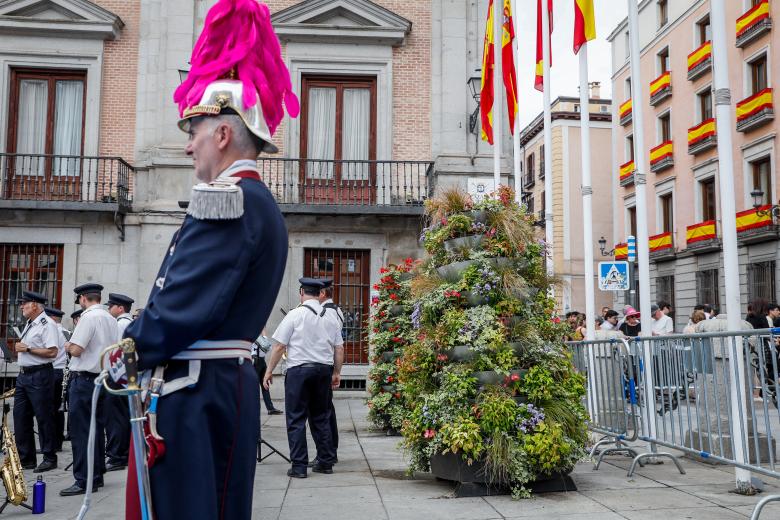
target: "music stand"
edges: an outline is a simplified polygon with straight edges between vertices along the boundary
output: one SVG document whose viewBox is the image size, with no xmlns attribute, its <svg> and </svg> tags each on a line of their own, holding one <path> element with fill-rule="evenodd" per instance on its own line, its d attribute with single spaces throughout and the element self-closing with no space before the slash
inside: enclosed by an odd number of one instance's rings
<svg viewBox="0 0 780 520">
<path fill-rule="evenodd" d="M 285 455 L 268 442 L 262 438 L 262 424 L 261 422 L 258 434 L 257 453 L 257 461 L 258 463 L 262 462 L 274 454 L 278 455 L 282 458 L 289 463 L 291 463 L 291 459 Z M 272 451 L 266 455 L 262 455 L 262 445 L 265 445 Z"/>
</svg>

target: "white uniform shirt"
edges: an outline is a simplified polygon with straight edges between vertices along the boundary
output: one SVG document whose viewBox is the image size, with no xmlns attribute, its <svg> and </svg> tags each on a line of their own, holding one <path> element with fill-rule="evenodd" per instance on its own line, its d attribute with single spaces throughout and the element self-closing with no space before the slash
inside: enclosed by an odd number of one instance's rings
<svg viewBox="0 0 780 520">
<path fill-rule="evenodd" d="M 344 317 L 343 313 L 340 308 L 335 309 L 331 308 L 325 308 L 325 305 L 330 304 L 334 304 L 333 299 L 327 299 L 322 303 L 323 309 L 325 312 L 324 317 L 331 325 L 336 328 L 339 336 L 341 336 L 344 322 Z"/>
<path fill-rule="evenodd" d="M 125 330 L 133 320 L 131 313 L 124 313 L 119 316 L 116 319 L 118 327 L 118 332 L 117 343 L 122 339 Z"/>
<path fill-rule="evenodd" d="M 32 349 L 49 348 L 57 348 L 59 344 L 58 331 L 55 322 L 42 311 L 36 318 L 28 322 L 23 332 L 21 341 Z M 21 367 L 28 367 L 48 364 L 52 362 L 52 358 L 46 358 L 23 352 L 18 354 L 18 365 Z"/>
<path fill-rule="evenodd" d="M 333 327 L 331 322 L 321 315 L 323 308 L 317 300 L 313 299 L 307 301 L 287 314 L 277 328 L 272 337 L 274 341 L 287 346 L 287 369 L 306 363 L 317 363 L 333 365 L 334 361 L 334 348 L 343 344 L 340 328 Z"/>
<path fill-rule="evenodd" d="M 59 345 L 58 343 L 58 352 L 53 364 L 55 369 L 64 369 L 66 365 L 67 357 L 67 353 L 64 348 L 66 342 L 65 331 L 61 324 L 57 323 Z"/>
<path fill-rule="evenodd" d="M 93 304 L 82 313 L 78 323 L 72 335 L 70 342 L 80 346 L 85 349 L 80 356 L 71 358 L 69 370 L 76 371 L 84 371 L 96 373 L 100 371 L 100 353 L 107 347 L 116 343 L 118 328 L 116 320 L 99 304 Z"/>
<path fill-rule="evenodd" d="M 663 314 L 659 320 L 653 320 L 652 331 L 653 335 L 671 335 L 674 331 L 674 326 L 672 318 L 667 315 Z"/>
</svg>

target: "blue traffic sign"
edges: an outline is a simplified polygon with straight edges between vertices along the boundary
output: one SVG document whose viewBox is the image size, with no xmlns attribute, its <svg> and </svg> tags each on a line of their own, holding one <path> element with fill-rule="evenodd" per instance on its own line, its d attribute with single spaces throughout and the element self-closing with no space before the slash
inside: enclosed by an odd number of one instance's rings
<svg viewBox="0 0 780 520">
<path fill-rule="evenodd" d="M 613 262 L 599 262 L 599 289 L 603 291 L 624 291 L 629 289 L 629 275 L 628 262 L 624 261 L 615 261 Z"/>
</svg>

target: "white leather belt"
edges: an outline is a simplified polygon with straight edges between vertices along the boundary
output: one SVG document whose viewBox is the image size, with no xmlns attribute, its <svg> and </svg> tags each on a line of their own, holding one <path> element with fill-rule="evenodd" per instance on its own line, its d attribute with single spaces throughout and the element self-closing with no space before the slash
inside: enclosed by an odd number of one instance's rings
<svg viewBox="0 0 780 520">
<path fill-rule="evenodd" d="M 186 349 L 173 356 L 172 359 L 177 360 L 208 360 L 225 359 L 244 358 L 251 361 L 252 342 L 241 340 L 224 340 L 220 341 L 200 340 L 191 345 Z"/>
</svg>

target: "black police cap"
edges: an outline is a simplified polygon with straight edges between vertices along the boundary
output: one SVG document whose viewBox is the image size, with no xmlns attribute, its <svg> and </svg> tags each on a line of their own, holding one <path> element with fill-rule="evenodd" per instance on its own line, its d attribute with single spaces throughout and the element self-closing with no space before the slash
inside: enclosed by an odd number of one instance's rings
<svg viewBox="0 0 780 520">
<path fill-rule="evenodd" d="M 40 293 L 33 291 L 27 290 L 23 290 L 21 298 L 19 298 L 19 303 L 33 302 L 43 304 L 47 304 L 47 297 Z"/>
<path fill-rule="evenodd" d="M 313 290 L 322 290 L 325 286 L 323 280 L 314 278 L 307 277 L 299 278 L 299 282 L 302 288 Z"/>
<path fill-rule="evenodd" d="M 324 278 L 326 279 L 321 279 L 322 285 L 323 283 L 323 288 L 327 289 L 333 285 L 333 279 L 331 278 Z"/>
<path fill-rule="evenodd" d="M 123 305 L 130 306 L 134 303 L 133 299 L 125 295 L 117 293 L 109 293 L 109 298 L 107 302 L 108 305 Z"/>
<path fill-rule="evenodd" d="M 79 303 L 79 296 L 87 294 L 101 294 L 104 288 L 102 285 L 95 283 L 88 283 L 77 286 L 75 289 L 74 287 L 74 292 L 76 296 L 75 303 Z"/>
<path fill-rule="evenodd" d="M 48 316 L 57 317 L 63 317 L 65 313 L 61 310 L 50 307 L 46 307 L 45 306 L 44 311 Z"/>
<path fill-rule="evenodd" d="M 79 309 L 70 314 L 71 319 L 75 319 L 79 317 L 83 313 L 83 309 Z"/>
</svg>

